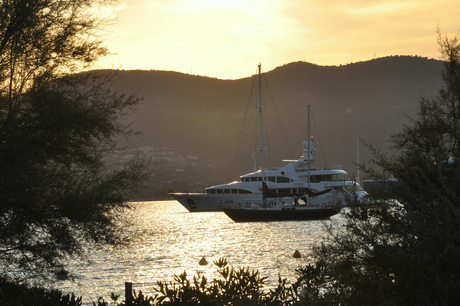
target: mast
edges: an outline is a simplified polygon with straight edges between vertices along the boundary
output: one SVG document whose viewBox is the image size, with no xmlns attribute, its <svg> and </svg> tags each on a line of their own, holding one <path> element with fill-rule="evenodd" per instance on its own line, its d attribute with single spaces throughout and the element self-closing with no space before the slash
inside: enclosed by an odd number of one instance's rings
<svg viewBox="0 0 460 306">
<path fill-rule="evenodd" d="M 360 149 L 359 147 L 360 139 L 361 138 L 357 137 L 357 178 L 356 180 L 359 185 L 360 183 L 360 160 L 359 153 Z"/>
<path fill-rule="evenodd" d="M 262 99 L 261 80 L 261 64 L 259 63 L 258 67 L 259 79 L 258 77 L 259 83 L 259 107 L 260 127 L 260 140 L 261 160 L 261 165 L 262 181 L 264 181 L 264 155 L 263 136 L 263 127 L 262 108 Z"/>
<path fill-rule="evenodd" d="M 310 175 L 311 171 L 311 143 L 310 124 L 310 110 L 311 106 L 309 104 L 308 106 L 308 133 L 307 138 L 308 136 L 307 157 L 307 165 L 308 183 L 308 190 L 310 190 L 311 184 L 311 179 Z"/>
</svg>

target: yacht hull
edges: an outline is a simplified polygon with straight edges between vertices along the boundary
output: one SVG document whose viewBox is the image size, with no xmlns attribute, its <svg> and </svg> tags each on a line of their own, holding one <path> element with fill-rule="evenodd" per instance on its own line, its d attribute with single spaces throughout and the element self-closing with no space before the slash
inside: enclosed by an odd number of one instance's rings
<svg viewBox="0 0 460 306">
<path fill-rule="evenodd" d="M 207 195 L 203 193 L 201 194 L 198 193 L 194 194 L 178 193 L 170 194 L 171 198 L 172 197 L 185 207 L 188 211 L 192 212 L 209 211 L 218 211 L 219 209 L 216 199 L 212 199 Z"/>
<path fill-rule="evenodd" d="M 314 220 L 321 220 L 326 219 L 340 212 L 341 208 L 340 207 L 328 208 L 301 208 L 291 207 L 293 208 L 279 209 L 272 209 L 268 208 L 266 209 L 262 208 L 258 209 L 232 208 L 223 208 L 224 213 L 235 222 L 257 222 L 280 221 L 291 221 Z"/>
<path fill-rule="evenodd" d="M 221 207 L 224 206 L 242 205 L 248 202 L 261 202 L 261 194 L 253 194 L 241 196 L 235 195 L 229 195 L 225 196 L 217 195 L 212 195 L 204 193 L 170 193 L 171 198 L 172 197 L 185 207 L 188 211 L 193 212 L 201 212 L 222 211 Z"/>
</svg>

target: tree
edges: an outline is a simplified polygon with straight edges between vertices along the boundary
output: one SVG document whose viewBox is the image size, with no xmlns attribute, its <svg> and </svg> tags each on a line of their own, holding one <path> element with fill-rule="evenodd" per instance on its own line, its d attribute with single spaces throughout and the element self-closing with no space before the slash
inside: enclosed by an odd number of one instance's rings
<svg viewBox="0 0 460 306">
<path fill-rule="evenodd" d="M 298 282 L 304 289 L 306 301 L 319 304 L 349 304 L 366 305 L 370 304 L 449 305 L 457 303 L 460 298 L 460 34 L 450 38 L 438 32 L 438 41 L 445 64 L 443 75 L 444 84 L 435 98 L 422 98 L 419 103 L 418 117 L 403 127 L 402 131 L 392 136 L 392 153 L 384 154 L 374 147 L 376 165 L 397 180 L 391 187 L 392 199 L 359 201 L 355 199 L 350 199 L 351 206 L 346 215 L 343 228 L 332 232 L 331 240 L 316 249 L 317 263 L 298 270 L 300 274 Z"/>
<path fill-rule="evenodd" d="M 108 52 L 97 35 L 107 21 L 97 14 L 97 5 L 109 5 L 113 1 L 75 0 L 68 1 L 50 0 L 15 0 L 0 2 L 0 267 L 0 277 L 26 279 L 38 275 L 42 277 L 69 277 L 65 264 L 66 258 L 83 256 L 89 244 L 119 244 L 124 238 L 120 229 L 123 209 L 129 206 L 126 201 L 130 193 L 145 175 L 142 161 L 135 159 L 128 163 L 120 170 L 113 169 L 105 159 L 105 154 L 116 146 L 116 137 L 130 135 L 129 128 L 120 122 L 139 101 L 135 96 L 126 96 L 110 88 L 110 75 L 102 73 L 76 73 L 88 68 Z"/>
</svg>

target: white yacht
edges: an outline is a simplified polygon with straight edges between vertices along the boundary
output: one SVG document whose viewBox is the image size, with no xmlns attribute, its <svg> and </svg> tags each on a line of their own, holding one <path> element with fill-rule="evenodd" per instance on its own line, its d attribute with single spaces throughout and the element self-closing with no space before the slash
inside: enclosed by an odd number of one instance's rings
<svg viewBox="0 0 460 306">
<path fill-rule="evenodd" d="M 336 192 L 325 192 L 329 191 L 346 191 L 359 190 L 357 182 L 348 180 L 346 172 L 338 167 L 312 167 L 315 157 L 315 142 L 310 136 L 310 124 L 308 124 L 308 140 L 303 143 L 304 152 L 301 158 L 297 160 L 284 162 L 289 162 L 286 166 L 269 170 L 264 169 L 264 150 L 261 149 L 261 170 L 241 176 L 239 181 L 208 187 L 205 193 L 170 193 L 170 195 L 190 211 L 219 211 L 223 208 L 236 207 L 245 207 L 256 204 L 263 204 L 262 182 L 265 182 L 270 192 L 278 197 L 300 197 L 306 194 L 313 194 L 320 193 L 322 197 L 315 197 L 311 199 L 316 204 L 332 203 L 337 201 Z M 261 98 L 261 68 L 260 63 L 258 67 L 259 75 L 259 98 L 260 132 L 260 147 L 264 149 L 263 138 L 262 103 Z M 310 106 L 308 106 L 308 123 L 310 119 Z"/>
<path fill-rule="evenodd" d="M 270 191 L 277 194 L 282 197 L 300 197 L 310 192 L 316 193 L 328 190 L 342 191 L 357 191 L 359 187 L 358 183 L 347 178 L 347 172 L 337 167 L 314 167 L 311 165 L 315 159 L 315 141 L 311 140 L 303 143 L 304 154 L 299 160 L 291 161 L 284 167 L 267 170 L 261 170 L 241 176 L 239 181 L 235 181 L 230 183 L 208 187 L 205 193 L 170 193 L 170 195 L 190 211 L 217 211 L 224 207 L 241 207 L 257 203 L 262 204 L 262 181 L 266 182 L 266 184 Z M 330 192 L 320 196 L 323 201 L 330 197 L 330 201 L 334 201 L 334 193 Z"/>
</svg>

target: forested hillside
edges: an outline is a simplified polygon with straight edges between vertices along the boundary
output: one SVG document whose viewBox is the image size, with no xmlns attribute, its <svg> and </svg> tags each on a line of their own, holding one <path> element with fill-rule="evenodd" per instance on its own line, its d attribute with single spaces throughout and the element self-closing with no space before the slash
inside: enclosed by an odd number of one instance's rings
<svg viewBox="0 0 460 306">
<path fill-rule="evenodd" d="M 351 174 L 354 170 L 357 137 L 386 148 L 386 140 L 415 114 L 419 97 L 430 97 L 441 84 L 442 61 L 416 57 L 394 56 L 340 66 L 320 66 L 305 62 L 298 62 L 279 67 L 262 75 L 262 95 L 267 153 L 266 165 L 272 167 L 283 166 L 282 159 L 296 159 L 302 154 L 301 145 L 307 136 L 307 104 L 313 107 L 312 133 L 317 141 L 317 165 L 328 164 L 340 165 Z M 149 188 L 142 193 L 142 198 L 164 197 L 169 189 L 176 191 L 197 191 L 207 186 L 237 179 L 239 175 L 252 171 L 254 149 L 260 147 L 258 136 L 258 85 L 255 76 L 236 80 L 223 80 L 165 71 L 120 71 L 116 85 L 123 91 L 137 94 L 144 99 L 132 117 L 133 127 L 142 132 L 141 138 L 134 138 L 129 145 L 134 148 L 143 147 L 161 161 L 154 172 L 154 177 Z M 364 162 L 371 157 L 365 147 L 361 146 L 360 161 Z M 234 156 L 237 143 L 239 150 Z M 256 74 L 257 62 L 253 67 Z"/>
</svg>

